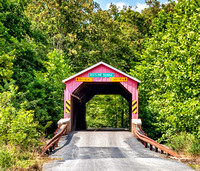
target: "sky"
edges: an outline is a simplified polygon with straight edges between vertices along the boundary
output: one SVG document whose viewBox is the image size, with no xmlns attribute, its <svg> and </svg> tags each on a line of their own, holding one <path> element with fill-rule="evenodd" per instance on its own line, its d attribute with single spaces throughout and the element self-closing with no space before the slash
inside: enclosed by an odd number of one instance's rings
<svg viewBox="0 0 200 171">
<path fill-rule="evenodd" d="M 142 9 L 143 11 L 143 9 L 148 7 L 145 2 L 145 0 L 93 0 L 96 2 L 99 4 L 100 4 L 100 6 L 103 10 L 107 10 L 109 7 L 110 3 L 112 3 L 116 5 L 121 9 L 122 9 L 124 5 L 127 6 L 132 6 L 132 8 L 136 11 L 141 12 Z M 165 3 L 169 0 L 158 0 L 162 3 Z M 137 5 L 137 9 L 136 7 Z"/>
</svg>

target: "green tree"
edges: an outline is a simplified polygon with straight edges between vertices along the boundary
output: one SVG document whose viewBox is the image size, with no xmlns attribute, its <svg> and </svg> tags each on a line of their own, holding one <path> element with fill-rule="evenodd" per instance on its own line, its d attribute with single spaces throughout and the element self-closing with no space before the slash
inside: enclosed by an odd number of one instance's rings
<svg viewBox="0 0 200 171">
<path fill-rule="evenodd" d="M 39 145 L 39 139 L 41 135 L 40 131 L 39 133 L 40 128 L 37 122 L 34 121 L 34 113 L 33 111 L 29 111 L 24 108 L 24 104 L 21 104 L 20 109 L 17 109 L 14 104 L 17 99 L 16 99 L 18 94 L 19 95 L 22 93 L 17 93 L 17 87 L 16 87 L 11 84 L 10 84 L 8 88 L 8 90 L 6 90 L 2 93 L 0 93 L 0 142 L 3 144 L 17 145 L 21 147 L 23 149 L 27 149 L 30 147 L 35 147 Z"/>
<path fill-rule="evenodd" d="M 51 0 L 42 0 L 44 1 L 37 0 L 33 0 L 32 2 L 28 4 L 26 11 L 26 15 L 32 20 L 32 23 L 35 28 L 43 30 L 48 36 L 48 41 L 51 45 L 52 47 L 56 49 L 64 50 L 66 49 L 66 45 L 68 41 L 68 34 L 76 34 L 77 30 L 85 23 L 86 23 L 89 17 L 88 17 L 91 13 L 97 6 L 97 5 L 94 1 L 90 0 L 83 0 L 67 1 L 59 0 L 61 1 Z"/>
<path fill-rule="evenodd" d="M 62 82 L 62 80 L 63 80 L 71 75 L 71 69 L 69 63 L 69 61 L 63 53 L 62 50 L 55 50 L 53 51 L 48 53 L 46 61 L 43 61 L 43 67 L 44 67 L 46 71 L 39 71 L 35 72 L 35 76 L 34 81 L 28 84 L 27 88 L 28 92 L 27 91 L 27 96 L 30 101 L 30 102 L 28 106 L 31 110 L 32 108 L 36 111 L 35 115 L 42 125 L 44 126 L 49 122 L 53 122 L 53 124 L 50 129 L 49 133 L 55 130 L 57 121 L 61 118 L 63 117 L 64 99 L 63 95 L 63 91 L 65 86 Z"/>
<path fill-rule="evenodd" d="M 146 3 L 149 7 L 144 9 L 145 10 L 142 10 L 141 14 L 143 18 L 145 18 L 143 25 L 146 29 L 144 29 L 148 35 L 148 36 L 152 36 L 151 35 L 150 29 L 153 24 L 154 23 L 152 23 L 154 19 L 158 17 L 159 12 L 163 10 L 167 13 L 173 13 L 175 4 L 176 4 L 173 0 L 169 0 L 167 4 L 161 4 L 159 1 L 155 0 L 147 0 Z"/>
<path fill-rule="evenodd" d="M 199 23 L 199 15 L 200 3 L 194 0 L 190 0 L 186 1 L 180 1 L 175 7 L 173 12 L 166 13 L 163 9 L 159 14 L 157 19 L 156 17 L 153 22 L 153 26 L 151 30 L 152 38 L 147 39 L 143 53 L 137 67 L 130 73 L 132 74 L 142 81 L 140 88 L 140 112 L 144 121 L 145 126 L 149 134 L 153 137 L 158 137 L 162 134 L 162 138 L 163 140 L 172 135 L 184 131 L 194 134 L 199 138 L 200 132 L 199 122 L 200 114 L 199 102 L 200 84 L 199 80 L 200 69 L 199 65 L 200 61 L 199 54 L 199 35 L 198 31 Z M 156 132 L 160 132 L 161 134 L 156 134 Z"/>
<path fill-rule="evenodd" d="M 40 121 L 41 124 L 46 125 L 47 122 L 51 120 L 55 121 L 56 119 L 52 119 L 52 115 L 50 111 L 58 113 L 57 106 L 58 105 L 53 99 L 49 92 L 55 92 L 55 87 L 59 84 L 42 80 L 45 78 L 38 78 L 39 73 L 46 73 L 48 69 L 46 62 L 50 61 L 49 60 L 50 53 L 52 50 L 51 46 L 49 46 L 47 40 L 46 42 L 47 35 L 38 28 L 34 27 L 30 21 L 24 13 L 27 4 L 24 4 L 21 0 L 19 3 L 17 2 L 2 1 L 0 6 L 1 14 L 0 23 L 2 26 L 0 30 L 1 34 L 0 41 L 0 57 L 0 74 L 1 91 L 2 93 L 5 89 L 4 85 L 8 82 L 10 82 L 19 88 L 17 90 L 23 94 L 23 98 L 18 97 L 18 99 L 13 104 L 17 111 L 21 109 L 20 104 L 24 104 L 25 109 L 28 110 L 34 111 L 34 117 L 35 121 Z M 52 62 L 57 62 L 59 61 L 52 60 Z M 48 86 L 52 83 L 52 87 Z M 61 72 L 58 69 L 57 72 Z M 51 109 L 48 108 L 49 105 Z M 46 89 L 44 88 L 49 87 Z"/>
<path fill-rule="evenodd" d="M 129 128 L 129 106 L 127 101 L 120 95 L 97 95 L 91 99 L 87 104 L 86 116 L 87 126 L 90 128 L 116 128 Z"/>
</svg>

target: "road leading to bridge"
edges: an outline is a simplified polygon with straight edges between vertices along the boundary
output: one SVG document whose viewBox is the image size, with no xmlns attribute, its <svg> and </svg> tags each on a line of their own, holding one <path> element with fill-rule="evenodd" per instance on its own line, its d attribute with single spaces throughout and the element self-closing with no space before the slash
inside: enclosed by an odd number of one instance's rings
<svg viewBox="0 0 200 171">
<path fill-rule="evenodd" d="M 133 136 L 130 132 L 120 131 L 117 132 L 113 131 L 82 131 L 78 132 L 73 132 L 68 136 L 64 136 L 61 140 L 57 149 L 53 153 L 50 157 L 59 159 L 52 162 L 48 163 L 43 166 L 43 170 L 48 171 L 113 171 L 180 171 L 189 171 L 193 169 L 182 163 L 175 160 L 168 159 L 164 158 L 164 155 L 159 154 L 144 148 L 144 146 L 139 142 Z"/>
</svg>

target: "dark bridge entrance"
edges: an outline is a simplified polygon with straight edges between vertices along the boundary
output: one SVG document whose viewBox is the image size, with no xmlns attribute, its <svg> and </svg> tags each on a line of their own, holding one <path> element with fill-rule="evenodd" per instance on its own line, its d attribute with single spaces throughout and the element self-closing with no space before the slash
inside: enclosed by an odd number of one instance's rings
<svg viewBox="0 0 200 171">
<path fill-rule="evenodd" d="M 129 128 L 131 132 L 131 119 L 138 119 L 138 92 L 137 88 L 140 81 L 105 63 L 101 62 L 95 65 L 72 76 L 62 81 L 66 84 L 66 88 L 64 92 L 64 118 L 70 118 L 71 124 L 71 131 L 80 130 L 85 130 L 87 126 L 86 125 L 86 104 L 93 96 L 103 94 L 118 94 L 123 96 L 129 103 Z"/>
<path fill-rule="evenodd" d="M 124 88 L 120 83 L 116 82 L 116 83 L 105 82 L 101 82 L 99 83 L 84 83 L 80 86 L 72 93 L 71 102 L 71 130 L 85 130 L 86 128 L 86 104 L 93 96 L 99 94 L 119 94 L 123 96 L 129 103 L 129 125 L 131 126 L 131 118 L 132 120 L 131 113 L 131 105 L 132 97 L 131 93 Z M 129 128 L 131 131 L 131 127 Z"/>
</svg>

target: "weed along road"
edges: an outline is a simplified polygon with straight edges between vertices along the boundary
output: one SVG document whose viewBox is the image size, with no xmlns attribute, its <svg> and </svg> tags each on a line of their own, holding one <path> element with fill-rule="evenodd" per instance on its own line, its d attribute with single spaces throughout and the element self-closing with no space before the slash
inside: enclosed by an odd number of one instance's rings
<svg viewBox="0 0 200 171">
<path fill-rule="evenodd" d="M 72 132 L 67 136 L 63 136 L 56 150 L 49 156 L 57 159 L 43 165 L 43 170 L 48 171 L 155 171 L 188 171 L 193 170 L 188 166 L 176 160 L 165 158 L 165 155 L 157 153 L 148 149 L 145 149 L 143 145 L 133 136 L 131 132 L 125 131 L 81 131 L 77 132 Z"/>
</svg>

